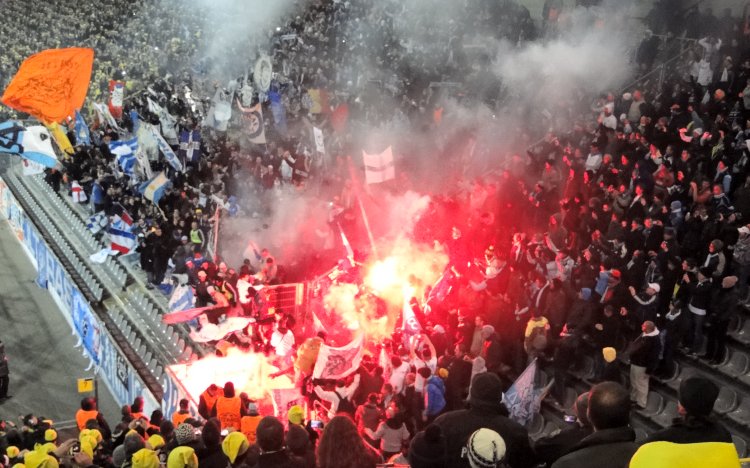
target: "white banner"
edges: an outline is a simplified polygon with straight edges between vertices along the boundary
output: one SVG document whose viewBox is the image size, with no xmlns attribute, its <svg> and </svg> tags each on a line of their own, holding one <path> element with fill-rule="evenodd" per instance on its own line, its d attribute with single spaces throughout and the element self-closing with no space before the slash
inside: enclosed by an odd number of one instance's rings
<svg viewBox="0 0 750 468">
<path fill-rule="evenodd" d="M 360 365 L 363 353 L 364 334 L 361 333 L 344 347 L 336 348 L 325 345 L 321 346 L 313 372 L 313 378 L 318 379 L 328 379 L 337 380 L 345 377 L 353 373 Z"/>
</svg>

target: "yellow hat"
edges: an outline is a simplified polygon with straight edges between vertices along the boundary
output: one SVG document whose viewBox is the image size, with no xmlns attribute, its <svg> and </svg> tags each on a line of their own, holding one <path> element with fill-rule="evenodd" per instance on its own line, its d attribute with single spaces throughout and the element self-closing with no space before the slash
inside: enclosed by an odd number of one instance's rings
<svg viewBox="0 0 750 468">
<path fill-rule="evenodd" d="M 6 449 L 6 455 L 10 458 L 14 458 L 18 456 L 19 456 L 20 452 L 19 448 L 15 446 L 8 446 Z"/>
<path fill-rule="evenodd" d="M 167 468 L 198 468 L 198 459 L 193 448 L 186 446 L 178 446 L 170 452 L 167 462 Z"/>
<path fill-rule="evenodd" d="M 732 443 L 710 442 L 686 444 L 679 444 L 668 442 L 652 442 L 641 446 L 630 461 L 630 468 L 665 468 L 669 467 L 692 468 L 712 468 L 716 467 L 739 468 L 740 464 L 737 452 Z"/>
<path fill-rule="evenodd" d="M 165 441 L 161 435 L 157 434 L 153 434 L 148 438 L 147 442 L 152 449 L 156 450 L 164 446 L 165 445 Z"/>
<path fill-rule="evenodd" d="M 299 405 L 294 405 L 289 409 L 287 414 L 287 418 L 290 423 L 298 425 L 302 424 L 304 417 L 304 409 Z"/>
<path fill-rule="evenodd" d="M 55 444 L 51 442 L 46 442 L 48 443 L 40 444 L 35 444 L 34 449 L 35 451 L 39 451 L 41 453 L 46 454 L 52 452 L 53 452 L 58 448 Z"/>
<path fill-rule="evenodd" d="M 131 462 L 132 468 L 159 468 L 159 459 L 155 451 L 148 449 L 143 448 L 136 452 L 132 457 Z"/>
<path fill-rule="evenodd" d="M 59 464 L 57 460 L 46 452 L 42 452 L 37 450 L 33 450 L 26 453 L 24 457 L 24 464 L 26 468 L 59 468 Z"/>
<path fill-rule="evenodd" d="M 26 468 L 24 464 L 20 463 L 17 463 L 15 464 L 10 468 Z"/>
<path fill-rule="evenodd" d="M 234 463 L 238 456 L 242 455 L 249 447 L 249 443 L 246 436 L 240 432 L 233 432 L 228 434 L 222 443 L 222 448 L 224 453 L 229 459 L 231 463 Z"/>
<path fill-rule="evenodd" d="M 439 368 L 437 372 L 438 376 L 442 379 L 444 380 L 447 379 L 449 373 L 447 369 L 443 368 Z"/>
<path fill-rule="evenodd" d="M 602 349 L 602 352 L 604 360 L 608 363 L 612 363 L 616 359 L 617 355 L 616 349 L 612 347 L 606 347 Z"/>
<path fill-rule="evenodd" d="M 57 432 L 53 429 L 47 429 L 45 432 L 45 441 L 48 442 L 53 442 L 57 440 Z"/>
<path fill-rule="evenodd" d="M 93 458 L 95 450 L 99 443 L 95 438 L 95 437 L 91 435 L 87 435 L 80 439 L 80 445 L 81 451 Z"/>
</svg>

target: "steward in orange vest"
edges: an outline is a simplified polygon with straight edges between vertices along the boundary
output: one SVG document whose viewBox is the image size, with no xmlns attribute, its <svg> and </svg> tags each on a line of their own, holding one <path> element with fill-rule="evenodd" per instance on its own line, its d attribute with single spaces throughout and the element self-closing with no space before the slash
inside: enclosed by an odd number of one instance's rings
<svg viewBox="0 0 750 468">
<path fill-rule="evenodd" d="M 211 384 L 200 396 L 199 406 L 198 411 L 200 416 L 207 420 L 211 417 L 213 409 L 220 392 L 222 389 L 215 384 Z"/>
<path fill-rule="evenodd" d="M 224 387 L 223 392 L 223 396 L 217 398 L 212 415 L 216 417 L 220 421 L 222 430 L 229 428 L 237 429 L 241 427 L 241 418 L 244 412 L 242 406 L 240 397 L 235 395 L 234 386 L 232 382 L 227 382 Z"/>
</svg>

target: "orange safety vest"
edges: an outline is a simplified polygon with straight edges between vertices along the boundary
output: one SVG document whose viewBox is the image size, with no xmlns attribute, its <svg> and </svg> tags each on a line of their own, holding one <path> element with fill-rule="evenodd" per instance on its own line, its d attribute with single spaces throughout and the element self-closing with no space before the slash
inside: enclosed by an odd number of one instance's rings
<svg viewBox="0 0 750 468">
<path fill-rule="evenodd" d="M 191 416 L 190 412 L 184 413 L 178 411 L 173 414 L 172 419 L 173 424 L 176 429 L 180 424 L 181 424 L 191 417 Z"/>
<path fill-rule="evenodd" d="M 205 401 L 207 410 L 210 416 L 210 414 L 217 400 L 222 389 L 218 389 L 214 395 L 212 395 L 206 390 L 202 393 L 200 397 Z"/>
<path fill-rule="evenodd" d="M 255 444 L 256 442 L 256 434 L 257 428 L 262 416 L 258 415 L 254 416 L 243 416 L 241 419 L 241 426 L 240 430 L 247 438 L 250 445 Z"/>
<path fill-rule="evenodd" d="M 221 430 L 231 427 L 237 429 L 241 424 L 241 401 L 239 397 L 226 398 L 222 396 L 217 399 L 216 404 L 216 411 L 217 417 L 221 423 Z"/>
<path fill-rule="evenodd" d="M 149 419 L 143 412 L 132 412 L 131 415 L 133 419 L 133 420 L 144 419 L 145 419 L 148 423 Z"/>
<path fill-rule="evenodd" d="M 80 408 L 76 413 L 75 417 L 79 431 L 83 430 L 86 426 L 86 422 L 92 419 L 96 419 L 99 414 L 97 410 L 91 410 L 87 411 Z"/>
</svg>

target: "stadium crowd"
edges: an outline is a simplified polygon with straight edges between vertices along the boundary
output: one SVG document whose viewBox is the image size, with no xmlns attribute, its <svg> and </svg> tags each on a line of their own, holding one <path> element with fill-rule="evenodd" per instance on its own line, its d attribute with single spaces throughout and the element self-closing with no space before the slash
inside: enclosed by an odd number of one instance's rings
<svg viewBox="0 0 750 468">
<path fill-rule="evenodd" d="M 139 400 L 126 407 L 112 429 L 90 399 L 83 400 L 77 418 L 80 437 L 62 442 L 49 422 L 29 415 L 15 428 L 6 423 L 0 443 L 6 466 L 53 467 L 57 464 L 107 467 L 300 466 L 326 468 L 368 467 L 386 461 L 417 467 L 650 466 L 654 457 L 685 456 L 679 449 L 650 444 L 661 440 L 680 444 L 719 443 L 713 450 L 731 448 L 731 435 L 709 416 L 719 388 L 703 378 L 686 379 L 680 388 L 681 419 L 638 445 L 628 424 L 631 405 L 645 408 L 651 375 L 672 375 L 676 353 L 688 353 L 716 363 L 724 359 L 727 327 L 737 307 L 750 299 L 750 181 L 747 164 L 750 136 L 750 59 L 739 20 L 696 22 L 696 38 L 682 60 L 686 73 L 667 74 L 663 80 L 641 82 L 635 88 L 602 96 L 565 131 L 550 132 L 528 150 L 498 163 L 499 174 L 478 179 L 466 189 L 435 198 L 414 234 L 446 245 L 452 279 L 445 293 L 417 299 L 414 309 L 425 330 L 414 347 L 389 346 L 385 363 L 366 359 L 353 377 L 341 382 L 313 382 L 307 397 L 331 406 L 332 417 L 320 427 L 295 406 L 283 418 L 260 414 L 256 403 L 234 392 L 233 385 L 211 386 L 201 396 L 200 415 L 190 415 L 185 401 L 169 422 L 158 411 L 146 416 Z M 43 8 L 16 10 L 17 22 L 3 22 L 0 32 L 14 47 L 0 59 L 4 78 L 44 40 L 49 47 L 87 44 L 98 51 L 90 98 L 99 99 L 110 77 L 124 77 L 134 92 L 118 125 L 132 132 L 131 109 L 144 121 L 165 126 L 147 96 L 177 118 L 178 134 L 202 132 L 199 146 L 173 144 L 187 169 L 180 173 L 161 160 L 150 163 L 154 172 L 165 170 L 173 183 L 157 206 L 142 198 L 133 179 L 119 168 L 107 144 L 122 137 L 116 129 L 103 123 L 93 132 L 93 145 L 76 145 L 76 154 L 45 178 L 57 190 L 84 187 L 94 212 L 131 216 L 138 239 L 137 253 L 150 285 L 160 285 L 168 273 L 186 275 L 195 292 L 197 306 L 238 303 L 254 314 L 248 299 L 254 285 L 278 283 L 308 273 L 280 267 L 268 251 L 235 269 L 205 256 L 217 206 L 226 215 L 269 216 L 278 190 L 292 186 L 330 198 L 346 191 L 347 170 L 341 157 L 354 151 L 350 128 L 400 119 L 429 126 L 440 103 L 429 82 L 459 80 L 466 60 L 457 29 L 435 36 L 427 24 L 415 24 L 429 46 L 406 47 L 379 36 L 401 17 L 397 2 L 317 2 L 300 8 L 281 26 L 265 35 L 273 62 L 283 64 L 266 92 L 253 92 L 234 112 L 260 102 L 271 116 L 271 100 L 280 98 L 287 117 L 265 120 L 267 144 L 257 146 L 243 139 L 244 119 L 234 117 L 226 131 L 204 125 L 212 101 L 192 98 L 231 93 L 207 78 L 210 60 L 188 70 L 179 69 L 200 47 L 200 9 L 189 13 L 168 3 L 116 1 L 111 9 L 95 8 L 94 3 L 60 3 L 59 18 L 78 27 L 32 39 L 23 30 L 41 21 Z M 562 404 L 567 374 L 583 351 L 596 355 L 596 385 L 576 401 L 577 422 L 561 433 L 530 443 L 526 429 L 510 419 L 501 397 L 512 381 L 534 357 L 556 378 L 550 397 Z M 527 10 L 508 2 L 502 7 L 480 2 L 468 14 L 477 33 L 524 42 L 536 36 Z M 646 71 L 672 42 L 645 37 L 634 57 Z M 280 319 L 264 342 L 290 352 L 296 340 L 291 322 Z M 310 122 L 332 136 L 326 147 L 333 165 L 328 167 L 310 146 Z M 395 107 L 371 105 L 373 99 L 359 96 L 368 78 L 378 82 Z M 383 45 L 372 56 L 380 76 L 366 78 L 356 73 L 373 41 Z M 318 113 L 310 89 L 329 89 L 330 99 Z M 120 65 L 125 49 L 138 52 Z M 619 372 L 622 365 L 630 367 L 627 380 Z M 499 99 L 478 92 L 477 100 Z M 502 214 L 520 213 L 510 222 Z"/>
</svg>

